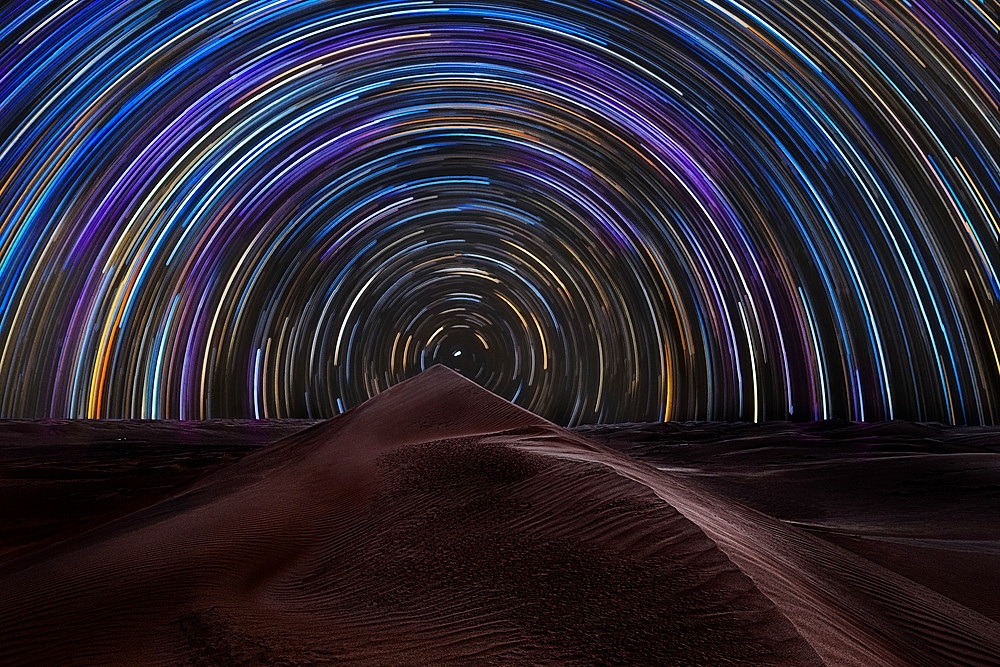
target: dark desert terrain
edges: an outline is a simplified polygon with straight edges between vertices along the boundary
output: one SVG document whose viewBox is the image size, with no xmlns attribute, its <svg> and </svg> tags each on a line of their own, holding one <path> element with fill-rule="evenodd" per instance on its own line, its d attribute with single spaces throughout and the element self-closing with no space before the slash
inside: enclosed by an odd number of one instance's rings
<svg viewBox="0 0 1000 667">
<path fill-rule="evenodd" d="M 1000 527 L 1000 430 L 904 423 L 638 424 L 561 428 L 478 387 L 444 367 L 436 367 L 329 421 L 94 422 L 6 421 L 0 430 L 0 664 L 300 664 L 342 662 L 365 664 L 506 664 L 987 665 L 1000 663 Z"/>
</svg>

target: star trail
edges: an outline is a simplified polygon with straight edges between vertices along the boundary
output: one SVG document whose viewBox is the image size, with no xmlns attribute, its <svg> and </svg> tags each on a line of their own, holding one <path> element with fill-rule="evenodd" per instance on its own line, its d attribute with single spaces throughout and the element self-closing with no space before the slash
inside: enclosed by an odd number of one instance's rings
<svg viewBox="0 0 1000 667">
<path fill-rule="evenodd" d="M 1000 416 L 1000 242 L 1000 62 L 996 2 L 633 1 L 515 2 L 414 1 L 353 3 L 304 1 L 104 2 L 8 2 L 0 19 L 0 415 L 114 418 L 321 417 L 334 415 L 435 363 L 445 363 L 506 398 L 561 423 L 696 419 L 909 419 L 995 424 Z"/>
</svg>

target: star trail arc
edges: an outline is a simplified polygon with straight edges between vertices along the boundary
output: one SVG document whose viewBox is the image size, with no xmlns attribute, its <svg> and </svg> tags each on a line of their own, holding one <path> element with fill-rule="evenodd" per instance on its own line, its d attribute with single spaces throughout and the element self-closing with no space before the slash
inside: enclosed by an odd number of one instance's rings
<svg viewBox="0 0 1000 667">
<path fill-rule="evenodd" d="M 314 1 L 96 2 L 10 2 L 0 16 L 0 415 L 23 416 L 166 418 L 325 416 L 336 414 L 436 362 L 447 363 L 500 395 L 563 423 L 688 419 L 922 419 L 955 422 L 997 422 L 1000 394 L 998 244 L 1000 222 L 998 10 L 995 2 L 602 2 Z"/>
</svg>

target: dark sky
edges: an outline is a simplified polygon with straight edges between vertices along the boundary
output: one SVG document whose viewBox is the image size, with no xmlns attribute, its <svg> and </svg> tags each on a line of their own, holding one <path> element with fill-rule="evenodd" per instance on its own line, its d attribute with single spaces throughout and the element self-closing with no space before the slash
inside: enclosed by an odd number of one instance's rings
<svg viewBox="0 0 1000 667">
<path fill-rule="evenodd" d="M 996 423 L 1000 415 L 1000 287 L 997 276 L 1000 223 L 1000 90 L 996 4 L 973 2 L 654 1 L 478 2 L 408 0 L 359 3 L 263 0 L 160 3 L 57 0 L 49 4 L 7 3 L 0 23 L 0 417 L 328 417 L 437 362 L 446 363 L 507 398 L 561 423 L 694 419 L 907 419 Z"/>
</svg>

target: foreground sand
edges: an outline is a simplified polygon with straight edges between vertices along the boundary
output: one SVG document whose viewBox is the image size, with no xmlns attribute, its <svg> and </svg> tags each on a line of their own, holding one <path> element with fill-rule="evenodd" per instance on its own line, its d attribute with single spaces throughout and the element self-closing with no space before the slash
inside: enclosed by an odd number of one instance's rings
<svg viewBox="0 0 1000 667">
<path fill-rule="evenodd" d="M 736 500 L 890 569 L 996 621 L 1000 621 L 1000 431 L 995 427 L 957 427 L 903 422 L 855 423 L 830 421 L 809 423 L 732 424 L 704 423 L 628 424 L 578 427 L 577 432 L 687 480 L 700 488 Z"/>
<path fill-rule="evenodd" d="M 858 553 L 732 499 L 693 475 L 661 470 L 553 425 L 438 367 L 392 389 L 345 415 L 304 430 L 206 475 L 181 491 L 67 538 L 20 545 L 0 565 L 0 663 L 292 664 L 349 660 L 368 664 L 441 663 L 788 664 L 927 665 L 996 663 L 1000 654 L 998 622 Z"/>
</svg>

